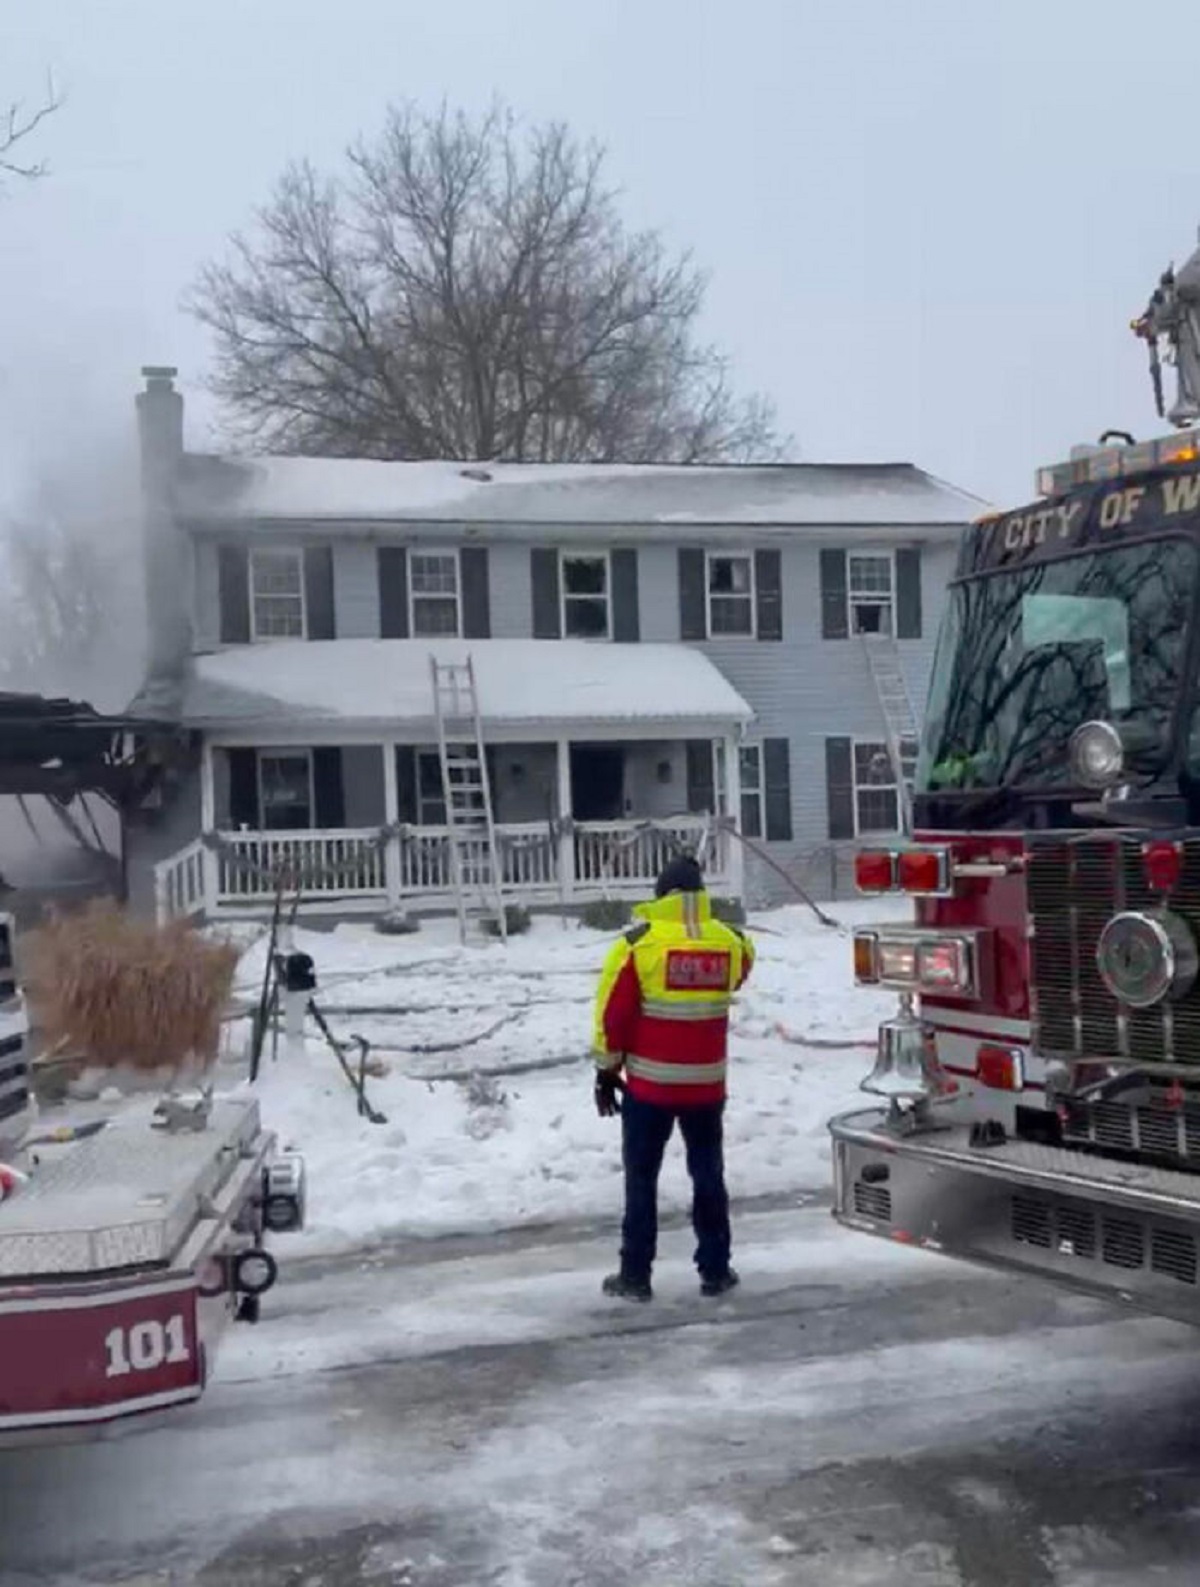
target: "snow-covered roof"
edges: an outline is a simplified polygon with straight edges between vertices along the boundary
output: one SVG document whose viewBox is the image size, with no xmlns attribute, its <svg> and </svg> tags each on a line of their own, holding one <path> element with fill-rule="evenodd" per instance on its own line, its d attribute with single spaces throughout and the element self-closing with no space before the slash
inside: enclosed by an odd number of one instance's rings
<svg viewBox="0 0 1200 1587">
<path fill-rule="evenodd" d="M 675 527 L 682 532 L 708 525 L 790 530 L 812 526 L 883 526 L 962 527 L 985 510 L 987 503 L 908 464 L 654 465 L 586 464 L 472 464 L 445 461 L 391 462 L 294 457 L 190 458 L 179 485 L 179 506 L 183 516 L 198 524 L 260 523 L 433 524 Z"/>
<path fill-rule="evenodd" d="M 428 727 L 434 719 L 429 656 L 443 663 L 473 659 L 482 718 L 492 726 L 704 722 L 733 724 L 750 720 L 753 711 L 704 654 L 678 645 L 522 640 L 453 641 L 348 639 L 329 646 L 320 642 L 288 641 L 237 647 L 196 658 L 183 695 L 181 717 L 187 724 L 231 728 L 311 724 Z"/>
</svg>

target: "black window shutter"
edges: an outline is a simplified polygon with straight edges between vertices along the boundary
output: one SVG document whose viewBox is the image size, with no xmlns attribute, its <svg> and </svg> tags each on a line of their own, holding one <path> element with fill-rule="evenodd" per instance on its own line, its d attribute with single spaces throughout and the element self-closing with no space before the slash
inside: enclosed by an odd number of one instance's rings
<svg viewBox="0 0 1200 1587">
<path fill-rule="evenodd" d="M 336 746 L 322 746 L 313 749 L 314 821 L 319 829 L 337 829 L 345 826 L 345 807 L 341 749 Z"/>
<path fill-rule="evenodd" d="M 851 739 L 844 737 L 826 738 L 825 748 L 828 831 L 830 839 L 836 841 L 855 837 L 856 830 Z"/>
<path fill-rule="evenodd" d="M 223 545 L 218 548 L 219 604 L 220 608 L 220 638 L 222 643 L 231 644 L 249 643 L 251 638 L 248 553 L 244 546 Z"/>
<path fill-rule="evenodd" d="M 335 638 L 334 594 L 334 576 L 332 550 L 331 546 L 308 546 L 304 552 L 304 576 L 307 628 L 306 637 L 310 640 L 331 640 Z"/>
<path fill-rule="evenodd" d="M 847 563 L 845 550 L 833 548 L 825 548 L 820 551 L 820 575 L 823 637 L 827 639 L 841 639 L 849 636 L 847 601 Z"/>
<path fill-rule="evenodd" d="M 418 801 L 416 748 L 411 745 L 397 745 L 396 750 L 397 799 L 398 808 L 397 819 L 402 823 L 414 825 L 418 822 Z"/>
<path fill-rule="evenodd" d="M 380 611 L 380 633 L 382 638 L 409 638 L 407 552 L 404 546 L 380 546 L 377 550 L 377 570 Z"/>
<path fill-rule="evenodd" d="M 705 584 L 705 558 L 702 549 L 680 548 L 678 556 L 681 639 L 685 642 L 704 641 L 707 637 L 706 591 Z"/>
<path fill-rule="evenodd" d="M 896 636 L 900 639 L 916 639 L 922 636 L 921 564 L 921 555 L 919 547 L 903 547 L 897 549 L 895 555 L 896 581 Z"/>
<path fill-rule="evenodd" d="M 229 805 L 228 818 L 230 826 L 235 831 L 244 826 L 256 830 L 260 827 L 257 752 L 249 748 L 234 748 L 226 751 L 229 773 Z"/>
<path fill-rule="evenodd" d="M 791 841 L 793 835 L 791 801 L 789 740 L 785 738 L 768 738 L 763 741 L 763 771 L 766 838 L 771 841 Z"/>
<path fill-rule="evenodd" d="M 712 742 L 708 740 L 686 740 L 685 750 L 686 758 L 687 807 L 690 814 L 714 814 L 716 808 Z"/>
<path fill-rule="evenodd" d="M 531 552 L 532 614 L 534 639 L 557 639 L 561 637 L 559 581 L 559 559 L 557 550 L 552 548 L 534 547 Z"/>
<path fill-rule="evenodd" d="M 612 601 L 612 638 L 618 642 L 637 642 L 640 637 L 638 554 L 635 548 L 613 549 L 611 555 Z"/>
<path fill-rule="evenodd" d="M 783 638 L 782 617 L 781 552 L 777 549 L 759 549 L 755 553 L 756 627 L 758 640 L 779 641 Z"/>
<path fill-rule="evenodd" d="M 489 566 L 487 547 L 479 546 L 463 546 L 460 553 L 462 637 L 472 639 L 487 639 L 491 635 L 490 616 Z"/>
</svg>

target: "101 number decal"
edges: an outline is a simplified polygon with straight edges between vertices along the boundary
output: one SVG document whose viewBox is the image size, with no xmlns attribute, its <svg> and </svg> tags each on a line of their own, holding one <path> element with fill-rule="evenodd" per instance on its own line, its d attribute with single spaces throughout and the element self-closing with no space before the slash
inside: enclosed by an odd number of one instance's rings
<svg viewBox="0 0 1200 1587">
<path fill-rule="evenodd" d="M 191 1359 L 183 1315 L 176 1314 L 163 1323 L 153 1320 L 136 1324 L 128 1328 L 118 1327 L 108 1333 L 104 1342 L 107 1355 L 106 1377 L 112 1379 L 152 1371 L 164 1365 L 185 1364 Z"/>
</svg>

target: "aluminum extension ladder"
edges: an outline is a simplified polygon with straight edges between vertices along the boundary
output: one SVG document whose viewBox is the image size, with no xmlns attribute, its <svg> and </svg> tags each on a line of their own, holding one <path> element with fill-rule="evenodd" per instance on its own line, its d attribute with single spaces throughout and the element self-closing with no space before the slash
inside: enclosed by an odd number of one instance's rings
<svg viewBox="0 0 1200 1587">
<path fill-rule="evenodd" d="M 889 635 L 866 634 L 862 636 L 869 667 L 885 728 L 885 739 L 892 768 L 897 784 L 902 831 L 911 832 L 912 818 L 911 790 L 915 773 L 918 748 L 918 723 L 894 638 Z"/>
<path fill-rule="evenodd" d="M 431 654 L 430 662 L 440 769 L 448 829 L 451 877 L 455 893 L 461 940 L 466 943 L 470 916 L 494 917 L 501 940 L 507 942 L 507 916 L 501 864 L 472 660 L 469 655 L 465 663 L 441 663 Z"/>
</svg>

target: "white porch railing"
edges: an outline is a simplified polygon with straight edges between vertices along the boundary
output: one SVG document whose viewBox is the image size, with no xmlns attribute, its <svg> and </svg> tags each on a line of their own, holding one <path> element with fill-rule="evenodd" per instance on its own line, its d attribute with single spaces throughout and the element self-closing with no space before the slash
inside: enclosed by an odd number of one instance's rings
<svg viewBox="0 0 1200 1587">
<path fill-rule="evenodd" d="M 198 839 L 155 867 L 155 893 L 156 915 L 160 921 L 179 918 L 188 918 L 203 911 L 209 901 L 206 886 L 206 859 L 209 853 L 202 841 Z"/>
<path fill-rule="evenodd" d="M 346 829 L 279 833 L 267 832 L 221 833 L 215 854 L 217 902 L 230 902 L 273 895 L 281 868 L 295 875 L 305 894 L 337 898 L 349 895 L 386 895 L 384 848 L 375 829 Z"/>
<path fill-rule="evenodd" d="M 574 854 L 574 882 L 589 890 L 635 891 L 654 881 L 670 858 L 682 846 L 697 847 L 707 832 L 709 839 L 705 868 L 711 880 L 725 878 L 728 838 L 726 831 L 710 829 L 704 820 L 679 818 L 674 822 L 649 824 L 635 821 L 578 824 L 575 831 Z"/>
<path fill-rule="evenodd" d="M 300 882 L 305 910 L 380 910 L 412 901 L 430 904 L 453 896 L 448 828 L 424 827 L 381 838 L 377 829 L 219 833 L 213 845 L 198 840 L 155 868 L 156 898 L 160 920 L 204 912 L 215 915 L 264 904 L 274 896 L 280 867 L 286 867 Z M 669 857 L 682 845 L 702 850 L 708 885 L 715 893 L 732 886 L 731 835 L 698 816 L 658 822 L 632 820 L 581 824 L 553 833 L 545 822 L 497 826 L 505 891 L 516 901 L 577 903 L 604 897 L 634 897 L 646 894 Z M 487 845 L 481 833 L 477 855 L 467 854 L 467 879 L 486 877 Z"/>
</svg>

